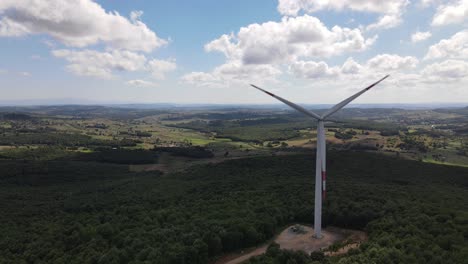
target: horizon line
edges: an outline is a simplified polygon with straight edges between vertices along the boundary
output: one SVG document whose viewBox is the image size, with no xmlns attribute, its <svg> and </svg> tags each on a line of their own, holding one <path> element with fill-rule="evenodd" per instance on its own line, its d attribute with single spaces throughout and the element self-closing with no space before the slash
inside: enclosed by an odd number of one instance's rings
<svg viewBox="0 0 468 264">
<path fill-rule="evenodd" d="M 97 102 L 85 102 L 75 103 L 71 102 L 43 103 L 22 103 L 16 102 L 14 103 L 0 102 L 0 107 L 24 107 L 69 106 L 128 106 L 132 105 L 151 106 L 170 106 L 174 107 L 181 106 L 229 106 L 272 106 L 286 108 L 288 108 L 282 104 L 278 103 L 182 103 L 160 102 L 150 103 L 152 102 L 117 102 L 113 103 Z M 349 106 L 390 106 L 392 105 L 413 106 L 456 105 L 461 106 L 468 106 L 468 102 L 414 102 L 410 103 L 351 103 L 347 108 L 351 108 Z M 299 104 L 309 106 L 324 106 L 335 105 L 332 103 L 297 103 Z"/>
</svg>

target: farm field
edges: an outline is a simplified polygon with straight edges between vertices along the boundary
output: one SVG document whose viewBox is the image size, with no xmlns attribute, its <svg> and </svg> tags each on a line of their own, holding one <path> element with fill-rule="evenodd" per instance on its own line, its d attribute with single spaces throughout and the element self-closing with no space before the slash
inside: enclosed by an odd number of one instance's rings
<svg viewBox="0 0 468 264">
<path fill-rule="evenodd" d="M 192 147 L 197 146 L 209 149 L 216 157 L 228 157 L 272 154 L 282 151 L 315 148 L 315 124 L 294 112 L 274 109 L 268 110 L 234 110 L 214 109 L 205 111 L 188 109 L 145 110 L 104 107 L 66 106 L 61 108 L 51 107 L 1 109 L 3 114 L 1 120 L 0 155 L 11 157 L 46 152 L 53 156 L 91 152 L 101 147 L 118 149 L 142 149 L 149 150 L 159 147 Z M 468 108 L 421 110 L 386 109 L 357 109 L 349 108 L 339 114 L 333 122 L 326 122 L 327 138 L 331 149 L 358 150 L 389 153 L 423 161 L 451 165 L 468 165 Z M 47 155 L 41 155 L 43 159 L 47 159 Z"/>
</svg>

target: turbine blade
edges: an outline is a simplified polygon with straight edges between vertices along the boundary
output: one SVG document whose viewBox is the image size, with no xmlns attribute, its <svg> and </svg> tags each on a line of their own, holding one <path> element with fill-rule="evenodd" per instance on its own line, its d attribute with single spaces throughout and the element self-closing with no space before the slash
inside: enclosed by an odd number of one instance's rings
<svg viewBox="0 0 468 264">
<path fill-rule="evenodd" d="M 386 76 L 374 83 L 365 88 L 359 92 L 348 98 L 337 104 L 327 111 L 322 115 L 322 119 L 324 119 L 336 112 L 364 93 L 381 82 L 385 79 L 389 77 L 389 75 L 386 75 Z"/>
<path fill-rule="evenodd" d="M 306 115 L 314 118 L 318 120 L 321 120 L 321 117 L 317 114 L 306 109 L 302 107 L 287 100 L 280 97 L 261 88 L 255 85 L 251 84 L 251 86 L 269 95 L 282 102 L 300 112 Z"/>
</svg>

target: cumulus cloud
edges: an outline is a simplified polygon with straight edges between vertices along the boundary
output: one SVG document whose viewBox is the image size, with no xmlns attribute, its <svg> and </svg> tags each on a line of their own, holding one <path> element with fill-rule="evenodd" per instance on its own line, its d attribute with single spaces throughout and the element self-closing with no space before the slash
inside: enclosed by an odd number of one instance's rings
<svg viewBox="0 0 468 264">
<path fill-rule="evenodd" d="M 422 32 L 418 31 L 411 35 L 411 41 L 414 43 L 418 42 L 423 41 L 431 37 L 432 35 L 429 31 L 425 32 Z"/>
<path fill-rule="evenodd" d="M 289 72 L 306 77 L 318 76 L 323 71 L 327 72 L 325 63 L 312 61 L 310 59 L 327 58 L 348 53 L 365 51 L 375 42 L 377 36 L 369 38 L 364 37 L 360 29 L 353 29 L 336 26 L 329 29 L 318 19 L 308 15 L 298 17 L 285 17 L 279 22 L 272 21 L 260 24 L 253 24 L 240 28 L 237 33 L 225 34 L 205 45 L 205 52 L 221 52 L 226 58 L 225 63 L 217 67 L 210 72 L 193 72 L 181 77 L 184 82 L 192 84 L 203 85 L 207 83 L 211 86 L 224 85 L 252 80 L 257 82 L 277 82 L 277 77 L 282 74 L 282 68 L 289 68 Z"/>
<path fill-rule="evenodd" d="M 68 71 L 80 76 L 88 76 L 106 79 L 110 79 L 114 77 L 114 72 L 124 72 L 147 71 L 151 72 L 152 75 L 162 79 L 165 73 L 175 69 L 175 63 L 171 61 L 153 60 L 148 62 L 146 57 L 143 55 L 132 51 L 110 50 L 105 52 L 101 52 L 93 50 L 75 50 L 62 49 L 58 50 L 53 50 L 52 53 L 55 57 L 62 58 L 68 61 L 69 63 L 66 67 Z"/>
<path fill-rule="evenodd" d="M 0 18 L 0 37 L 17 37 L 25 35 L 29 33 L 29 32 L 28 28 L 21 24 L 16 22 L 11 19 L 7 17 L 4 17 Z"/>
<path fill-rule="evenodd" d="M 199 87 L 222 87 L 228 84 L 225 82 L 217 76 L 216 77 L 213 73 L 201 72 L 192 72 L 187 74 L 186 74 L 181 77 L 181 81 L 184 83 Z"/>
<path fill-rule="evenodd" d="M 379 13 L 394 13 L 399 12 L 402 8 L 408 4 L 408 0 L 390 0 L 386 1 L 376 0 L 365 1 L 359 0 L 344 0 L 340 1 L 332 0 L 324 0 L 320 1 L 312 0 L 279 0 L 278 9 L 279 12 L 284 15 L 295 16 L 302 10 L 309 13 L 324 10 L 339 10 L 348 9 L 356 11 Z"/>
<path fill-rule="evenodd" d="M 165 45 L 167 41 L 160 38 L 142 22 L 138 19 L 143 12 L 132 12 L 130 20 L 116 12 L 107 12 L 98 4 L 90 0 L 73 1 L 53 0 L 44 1 L 26 0 L 19 1 L 13 0 L 2 0 L 0 4 L 0 37 L 14 37 L 32 34 L 46 34 L 51 36 L 56 40 L 70 47 L 84 47 L 99 44 L 118 49 L 149 52 L 156 48 Z"/>
<path fill-rule="evenodd" d="M 403 20 L 402 20 L 400 12 L 396 14 L 392 14 L 386 15 L 380 17 L 377 22 L 371 24 L 366 27 L 367 30 L 371 30 L 386 29 L 393 28 L 401 24 Z"/>
<path fill-rule="evenodd" d="M 139 79 L 134 79 L 136 80 L 130 80 L 125 83 L 130 86 L 141 87 L 153 87 L 157 86 L 157 84 L 153 82 Z"/>
<path fill-rule="evenodd" d="M 282 72 L 272 65 L 265 64 L 261 65 L 244 65 L 236 60 L 232 62 L 226 63 L 222 65 L 215 68 L 214 73 L 219 76 L 221 76 L 225 79 L 233 79 L 248 80 L 260 78 L 265 79 L 273 78 Z"/>
<path fill-rule="evenodd" d="M 419 2 L 420 6 L 425 7 L 427 7 L 435 4 L 443 0 L 420 0 Z"/>
<path fill-rule="evenodd" d="M 401 56 L 394 54 L 380 54 L 361 64 L 350 57 L 341 65 L 331 66 L 326 61 L 300 60 L 289 63 L 287 72 L 298 78 L 303 79 L 326 80 L 331 79 L 335 80 L 356 79 L 358 75 L 362 79 L 378 77 L 389 73 L 393 74 L 397 73 L 400 76 L 407 76 L 407 70 L 415 70 L 419 62 L 417 58 L 410 56 Z M 253 80 L 257 82 L 262 81 L 274 81 L 282 72 L 278 69 L 269 65 L 264 64 L 260 65 L 245 65 L 233 63 L 228 63 L 220 66 L 210 73 L 200 72 L 193 72 L 184 76 L 182 80 L 187 83 L 200 86 L 209 85 L 207 86 L 225 85 L 234 80 Z"/>
<path fill-rule="evenodd" d="M 181 79 L 181 80 L 186 83 L 197 86 L 201 86 L 220 85 L 221 80 L 212 74 L 211 73 L 199 72 L 193 72 L 183 75 Z"/>
<path fill-rule="evenodd" d="M 355 91 L 353 87 L 362 87 L 369 83 L 382 77 L 386 74 L 390 74 L 391 78 L 384 82 L 376 92 L 386 98 L 395 98 L 392 100 L 399 100 L 400 96 L 394 95 L 404 93 L 408 95 L 416 102 L 421 96 L 421 94 L 425 94 L 426 98 L 441 98 L 440 90 L 434 89 L 437 87 L 443 87 L 457 93 L 466 99 L 466 92 L 463 88 L 468 80 L 468 61 L 451 59 L 431 64 L 423 68 L 418 67 L 419 63 L 415 57 L 407 56 L 401 56 L 394 54 L 380 54 L 364 62 L 360 63 L 349 57 L 342 65 L 330 65 L 323 61 L 315 62 L 313 61 L 301 62 L 292 65 L 289 71 L 297 77 L 304 79 L 313 79 L 314 87 L 334 87 L 334 89 L 328 92 L 333 94 L 337 97 L 344 93 L 351 94 Z M 319 89 L 313 92 L 326 96 L 330 96 Z M 432 95 L 427 97 L 427 93 Z"/>
<path fill-rule="evenodd" d="M 322 61 L 318 62 L 310 61 L 298 61 L 293 63 L 290 67 L 290 71 L 296 76 L 302 78 L 312 79 L 319 78 L 324 78 L 336 76 L 339 74 L 339 69 L 336 67 L 329 67 L 328 64 Z"/>
<path fill-rule="evenodd" d="M 436 44 L 431 46 L 426 54 L 425 59 L 438 59 L 443 58 L 464 59 L 468 59 L 468 30 L 458 32 L 448 39 L 444 39 L 440 41 Z"/>
<path fill-rule="evenodd" d="M 363 70 L 363 66 L 361 65 L 357 62 L 351 57 L 344 62 L 344 63 L 341 68 L 341 73 L 346 74 L 357 74 L 361 72 Z"/>
<path fill-rule="evenodd" d="M 62 58 L 66 60 L 70 63 L 67 67 L 69 71 L 77 75 L 84 76 L 90 76 L 108 79 L 113 77 L 113 71 L 135 71 L 143 69 L 146 61 L 145 56 L 134 52 L 114 50 L 106 52 L 101 52 L 93 50 L 83 50 L 79 51 L 73 50 L 61 49 L 59 50 L 53 50 L 52 54 L 56 57 Z"/>
<path fill-rule="evenodd" d="M 462 79 L 467 78 L 468 74 L 468 62 L 460 60 L 448 60 L 438 63 L 430 64 L 423 69 L 422 74 L 430 81 L 437 81 L 435 82 L 444 81 L 458 81 Z"/>
<path fill-rule="evenodd" d="M 367 27 L 368 30 L 383 29 L 390 28 L 398 26 L 402 22 L 401 15 L 409 2 L 408 0 L 389 0 L 385 1 L 377 0 L 364 1 L 360 0 L 341 0 L 343 1 L 327 0 L 318 1 L 314 0 L 279 0 L 278 10 L 282 15 L 291 16 L 297 16 L 302 11 L 306 13 L 311 13 L 324 10 L 330 10 L 341 11 L 346 9 L 355 11 L 381 14 L 377 22 L 372 24 Z"/>
<path fill-rule="evenodd" d="M 301 58 L 314 57 L 319 58 L 335 56 L 348 52 L 357 52 L 365 50 L 374 43 L 376 37 L 372 38 L 365 38 L 359 29 L 342 28 L 338 26 L 329 29 L 318 19 L 312 16 L 304 15 L 304 16 L 292 18 L 283 18 L 281 22 L 268 22 L 261 24 L 252 24 L 246 27 L 242 27 L 237 34 L 225 35 L 207 44 L 204 48 L 208 51 L 218 51 L 222 53 L 230 60 L 239 60 L 246 64 L 265 64 L 291 62 Z"/>
<path fill-rule="evenodd" d="M 26 71 L 21 71 L 23 72 L 19 72 L 20 75 L 24 77 L 30 77 L 31 75 L 31 73 Z"/>
<path fill-rule="evenodd" d="M 0 4 L 0 37 L 16 37 L 34 34 L 44 34 L 50 36 L 54 41 L 47 39 L 43 41 L 48 47 L 53 49 L 52 54 L 69 62 L 65 69 L 74 74 L 82 76 L 89 76 L 106 79 L 114 78 L 116 73 L 123 72 L 146 71 L 155 79 L 164 79 L 165 74 L 175 69 L 176 65 L 174 61 L 154 60 L 148 61 L 144 53 L 149 52 L 168 43 L 168 41 L 160 38 L 140 20 L 143 11 L 131 11 L 129 18 L 125 17 L 114 11 L 109 12 L 105 10 L 97 3 L 91 0 L 70 1 L 54 0 L 43 1 L 29 0 L 18 1 L 14 0 L 2 0 Z M 59 44 L 80 49 L 56 49 Z M 92 46 L 104 47 L 104 51 L 93 50 Z M 40 57 L 31 57 L 35 59 Z"/>
<path fill-rule="evenodd" d="M 134 23 L 138 22 L 140 18 L 143 14 L 143 11 L 139 10 L 137 11 L 132 11 L 130 14 L 130 18 L 133 23 Z"/>
<path fill-rule="evenodd" d="M 176 68 L 176 64 L 174 61 L 170 61 L 153 59 L 148 62 L 147 67 L 150 72 L 155 79 L 164 79 L 166 74 L 169 72 L 174 71 Z"/>
<path fill-rule="evenodd" d="M 204 72 L 192 72 L 181 77 L 183 82 L 198 86 L 221 87 L 230 86 L 228 85 L 244 84 L 255 81 L 257 83 L 261 84 L 267 82 L 276 82 L 276 78 L 283 72 L 273 65 L 264 64 L 260 65 L 249 64 L 251 65 L 245 65 L 238 61 L 231 61 L 217 67 L 212 71 L 208 73 Z"/>
<path fill-rule="evenodd" d="M 415 68 L 419 62 L 417 58 L 411 56 L 407 56 L 403 57 L 398 55 L 392 54 L 382 54 L 374 57 L 370 59 L 367 63 L 368 69 L 388 71 L 408 69 Z"/>
<path fill-rule="evenodd" d="M 240 56 L 240 54 L 236 54 L 239 50 L 234 42 L 233 44 L 233 42 L 236 38 L 232 32 L 229 36 L 225 34 L 220 37 L 219 38 L 212 41 L 205 45 L 204 47 L 206 52 L 216 51 L 220 52 L 224 54 L 226 58 L 230 59 L 235 58 Z"/>
<path fill-rule="evenodd" d="M 241 80 L 251 80 L 267 82 L 275 82 L 282 73 L 281 68 L 287 68 L 289 73 L 298 78 L 307 79 L 342 79 L 346 75 L 353 75 L 362 74 L 366 76 L 398 71 L 404 69 L 414 69 L 419 62 L 417 58 L 409 56 L 404 57 L 393 54 L 381 54 L 372 58 L 363 64 L 356 62 L 353 58 L 349 58 L 340 66 L 330 66 L 323 59 L 331 57 L 365 50 L 374 43 L 376 37 L 370 38 L 365 38 L 359 29 L 342 28 L 337 26 L 329 29 L 318 19 L 307 15 L 296 17 L 285 17 L 279 22 L 268 22 L 261 24 L 252 24 L 241 28 L 238 33 L 226 34 L 206 44 L 204 49 L 208 52 L 221 52 L 226 58 L 226 62 L 210 72 L 193 72 L 183 76 L 182 80 L 187 83 L 202 86 L 206 85 L 213 86 L 226 84 Z"/>
<path fill-rule="evenodd" d="M 454 92 L 466 97 L 466 91 L 462 90 L 468 79 L 468 62 L 461 60 L 448 60 L 431 64 L 421 69 L 417 66 L 419 63 L 415 57 L 403 56 L 392 54 L 380 54 L 362 63 L 357 62 L 353 59 L 349 58 L 341 65 L 331 66 L 323 61 L 315 62 L 313 61 L 301 62 L 292 65 L 290 70 L 296 77 L 306 79 L 313 79 L 315 87 L 335 87 L 330 92 L 337 97 L 344 93 L 351 94 L 355 91 L 353 87 L 362 87 L 369 83 L 382 77 L 386 74 L 390 74 L 391 78 L 383 83 L 377 91 L 381 96 L 394 98 L 394 100 L 398 100 L 399 96 L 394 95 L 403 93 L 410 94 L 415 101 L 423 93 L 432 93 L 432 95 L 425 98 L 435 98 L 441 95 L 433 88 L 442 86 L 448 89 L 453 89 Z M 326 96 L 330 96 L 319 89 L 314 92 Z"/>
<path fill-rule="evenodd" d="M 432 26 L 441 26 L 451 24 L 461 23 L 468 19 L 468 0 L 459 0 L 457 1 L 453 1 L 447 4 L 439 6 L 437 9 L 437 11 L 432 20 Z"/>
<path fill-rule="evenodd" d="M 379 54 L 363 64 L 356 62 L 353 58 L 349 58 L 340 66 L 330 66 L 324 61 L 317 62 L 311 61 L 299 61 L 292 64 L 289 69 L 296 77 L 310 79 L 321 79 L 332 78 L 337 79 L 341 78 L 344 79 L 351 75 L 361 75 L 365 77 L 372 75 L 379 74 L 381 75 L 398 71 L 417 68 L 416 67 L 419 62 L 415 57 L 408 56 L 404 57 L 394 54 Z"/>
</svg>

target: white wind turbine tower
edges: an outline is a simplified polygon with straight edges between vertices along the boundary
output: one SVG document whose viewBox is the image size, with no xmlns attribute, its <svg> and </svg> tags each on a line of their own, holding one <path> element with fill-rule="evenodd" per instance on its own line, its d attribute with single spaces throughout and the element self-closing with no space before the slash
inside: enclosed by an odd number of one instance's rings
<svg viewBox="0 0 468 264">
<path fill-rule="evenodd" d="M 321 116 L 287 100 L 275 95 L 255 85 L 251 84 L 251 86 L 271 96 L 304 114 L 318 120 L 317 131 L 316 163 L 315 193 L 314 222 L 314 236 L 317 238 L 321 238 L 321 228 L 322 194 L 325 199 L 326 189 L 326 138 L 324 125 L 324 121 L 330 116 L 370 89 L 388 77 L 389 75 L 386 76 L 355 94 L 332 107 Z"/>
</svg>

